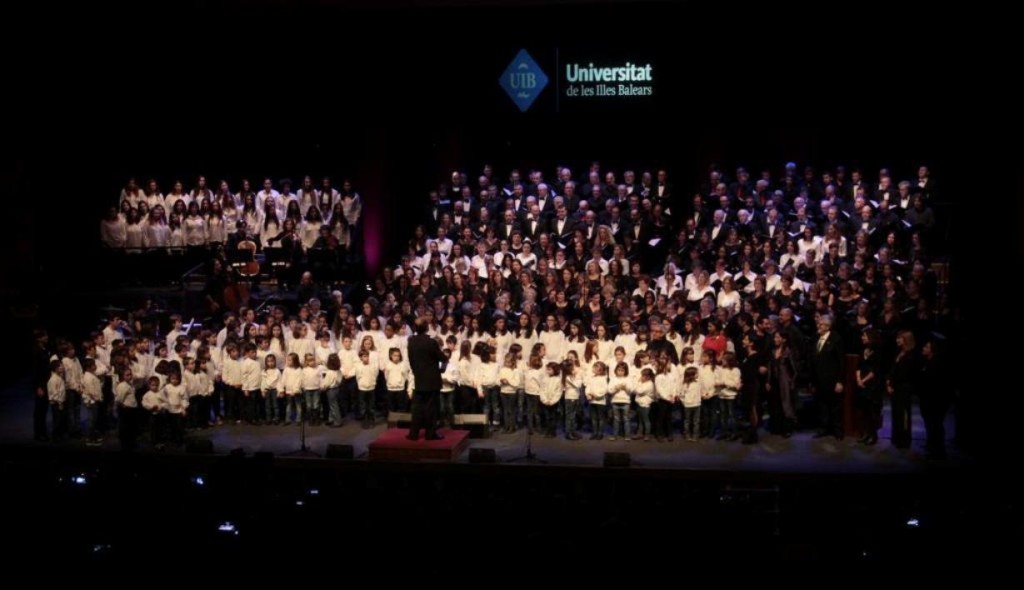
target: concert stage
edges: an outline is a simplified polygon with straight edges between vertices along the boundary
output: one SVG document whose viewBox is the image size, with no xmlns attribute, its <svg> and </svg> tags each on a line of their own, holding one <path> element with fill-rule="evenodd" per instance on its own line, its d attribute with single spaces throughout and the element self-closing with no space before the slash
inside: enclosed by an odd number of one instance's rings
<svg viewBox="0 0 1024 590">
<path fill-rule="evenodd" d="M 890 421 L 887 406 L 879 443 L 872 447 L 857 444 L 855 436 L 839 441 L 832 438 L 814 439 L 811 431 L 801 431 L 788 439 L 761 431 L 759 443 L 753 445 L 707 440 L 690 443 L 678 436 L 671 442 L 591 440 L 570 441 L 560 437 L 552 439 L 535 434 L 531 441 L 533 453 L 547 462 L 546 468 L 559 467 L 602 468 L 605 452 L 630 452 L 633 470 L 653 469 L 729 473 L 739 472 L 819 475 L 834 474 L 900 474 L 923 473 L 931 467 L 949 467 L 958 465 L 966 459 L 949 443 L 949 459 L 938 462 L 927 460 L 924 451 L 924 430 L 918 407 L 913 411 L 913 444 L 911 449 L 901 450 L 892 447 L 888 438 Z M 307 427 L 307 446 L 323 455 L 329 445 L 352 445 L 356 462 L 428 460 L 469 464 L 467 449 L 493 449 L 498 464 L 526 454 L 527 434 L 523 428 L 513 434 L 494 433 L 490 438 L 468 438 L 468 431 L 443 429 L 445 439 L 431 443 L 423 440 L 414 443 L 405 439 L 406 429 L 388 429 L 383 423 L 365 431 L 358 422 L 349 418 L 341 428 Z M 299 428 L 292 426 L 223 425 L 218 427 L 186 432 L 186 439 L 211 441 L 215 455 L 223 455 L 241 448 L 246 454 L 269 453 L 279 457 L 300 447 Z M 119 450 L 116 434 L 108 435 L 102 447 L 86 447 L 81 440 L 42 444 L 32 442 L 31 422 L 32 404 L 25 382 L 11 386 L 0 394 L 0 445 L 44 447 L 60 450 L 91 452 Z M 140 442 L 140 454 L 156 452 L 144 438 Z M 168 446 L 161 455 L 185 454 L 185 449 Z M 947 419 L 947 431 L 952 438 L 955 431 L 952 416 Z M 424 453 L 405 453 L 406 447 L 422 449 Z M 375 449 L 377 442 L 386 444 Z"/>
</svg>

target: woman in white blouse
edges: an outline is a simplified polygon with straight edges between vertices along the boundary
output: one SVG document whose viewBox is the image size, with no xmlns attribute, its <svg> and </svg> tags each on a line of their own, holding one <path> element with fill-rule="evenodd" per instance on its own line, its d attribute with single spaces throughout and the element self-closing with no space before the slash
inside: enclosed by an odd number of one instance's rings
<svg viewBox="0 0 1024 590">
<path fill-rule="evenodd" d="M 529 240 L 522 244 L 522 251 L 516 255 L 516 259 L 520 261 L 524 269 L 531 271 L 535 269 L 537 262 L 537 257 L 532 251 L 532 244 Z"/>
<path fill-rule="evenodd" d="M 130 253 L 138 253 L 143 246 L 144 225 L 139 214 L 136 210 L 131 210 L 128 214 L 125 231 L 125 246 Z"/>
<path fill-rule="evenodd" d="M 708 296 L 715 297 L 715 293 L 713 288 L 710 285 L 709 275 L 706 270 L 701 270 L 697 277 L 697 283 L 694 289 L 687 292 L 687 301 L 693 303 L 698 302 Z"/>
<path fill-rule="evenodd" d="M 199 207 L 194 201 L 188 205 L 187 214 L 184 220 L 184 225 L 185 245 L 189 247 L 200 247 L 205 245 L 207 240 L 207 223 L 199 213 Z"/>
<path fill-rule="evenodd" d="M 813 230 L 810 226 L 806 226 L 803 231 L 803 234 L 800 240 L 798 240 L 797 245 L 799 254 L 804 255 L 809 250 L 814 250 L 820 253 L 820 248 L 821 238 L 814 235 Z"/>
<path fill-rule="evenodd" d="M 717 297 L 717 307 L 727 309 L 730 315 L 734 315 L 739 311 L 741 301 L 739 292 L 734 289 L 733 279 L 730 277 L 725 277 L 722 281 L 722 288 Z"/>
<path fill-rule="evenodd" d="M 113 249 L 121 249 L 125 247 L 127 238 L 126 231 L 127 223 L 118 212 L 117 207 L 111 207 L 108 211 L 107 215 L 101 222 L 101 239 L 104 246 Z"/>
</svg>

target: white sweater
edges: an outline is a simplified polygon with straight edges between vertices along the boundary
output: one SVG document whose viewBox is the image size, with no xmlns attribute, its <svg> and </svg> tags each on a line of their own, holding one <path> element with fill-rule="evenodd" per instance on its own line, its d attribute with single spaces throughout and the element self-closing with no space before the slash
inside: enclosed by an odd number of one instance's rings
<svg viewBox="0 0 1024 590">
<path fill-rule="evenodd" d="M 341 362 L 341 375 L 343 379 L 353 378 L 355 374 L 356 363 L 360 363 L 356 349 L 346 349 L 342 348 L 339 352 L 339 358 Z"/>
<path fill-rule="evenodd" d="M 243 391 L 255 391 L 260 389 L 261 381 L 261 371 L 259 363 L 254 359 L 246 358 L 239 363 L 240 367 L 241 387 Z"/>
<path fill-rule="evenodd" d="M 102 401 L 102 384 L 99 378 L 91 372 L 85 372 L 82 379 L 83 390 L 82 388 L 83 401 L 86 406 L 91 406 Z"/>
<path fill-rule="evenodd" d="M 702 396 L 702 387 L 699 379 L 696 381 L 682 385 L 682 399 L 684 407 L 689 408 L 700 407 Z"/>
<path fill-rule="evenodd" d="M 239 360 L 230 358 L 231 357 L 226 355 L 222 357 L 221 376 L 223 383 L 228 386 L 239 388 L 242 384 L 242 376 L 241 363 Z"/>
<path fill-rule="evenodd" d="M 717 376 L 717 370 L 711 365 L 702 365 L 699 369 L 699 375 L 698 379 L 701 384 L 702 393 L 702 397 L 706 399 L 717 396 L 716 386 Z"/>
<path fill-rule="evenodd" d="M 182 415 L 188 406 L 186 387 L 183 382 L 177 385 L 169 384 L 165 385 L 163 391 L 163 396 L 167 402 L 167 409 L 171 414 Z"/>
<path fill-rule="evenodd" d="M 301 371 L 301 387 L 303 391 L 320 390 L 320 370 L 316 367 L 310 367 L 306 366 Z"/>
<path fill-rule="evenodd" d="M 587 399 L 593 404 L 600 405 L 606 405 L 609 388 L 608 389 L 609 382 L 606 375 L 599 376 L 591 375 L 585 380 L 585 391 Z"/>
<path fill-rule="evenodd" d="M 115 400 L 118 405 L 128 408 L 136 408 L 138 405 L 134 389 L 131 383 L 122 381 L 115 388 Z"/>
<path fill-rule="evenodd" d="M 668 373 L 660 373 L 655 376 L 655 388 L 658 399 L 672 403 L 677 399 L 679 391 L 679 383 L 676 375 L 673 370 Z"/>
<path fill-rule="evenodd" d="M 524 385 L 524 376 L 523 371 L 519 368 L 514 369 L 502 366 L 499 371 L 498 378 L 500 385 L 500 392 L 503 394 L 515 394 L 517 390 L 522 389 Z"/>
<path fill-rule="evenodd" d="M 281 382 L 281 389 L 285 395 L 292 396 L 299 394 L 302 390 L 302 369 L 294 367 L 287 367 L 282 371 Z"/>
<path fill-rule="evenodd" d="M 459 363 L 453 362 L 449 362 L 442 374 L 442 383 L 441 392 L 452 392 L 459 383 Z"/>
<path fill-rule="evenodd" d="M 358 389 L 362 391 L 373 391 L 376 387 L 377 379 L 379 375 L 380 371 L 376 363 L 371 358 L 368 363 L 364 363 L 360 360 L 355 366 L 354 371 Z"/>
<path fill-rule="evenodd" d="M 611 403 L 616 404 L 628 404 L 630 401 L 630 395 L 631 379 L 627 377 L 612 376 L 609 381 L 608 388 L 609 394 L 612 396 Z"/>
<path fill-rule="evenodd" d="M 142 405 L 145 410 L 156 413 L 166 410 L 168 406 L 168 401 L 163 392 L 163 390 L 156 392 L 149 390 L 144 395 L 142 401 Z"/>
<path fill-rule="evenodd" d="M 562 397 L 562 389 L 561 376 L 550 376 L 545 373 L 540 396 L 541 403 L 547 406 L 554 406 Z"/>
<path fill-rule="evenodd" d="M 637 382 L 635 392 L 635 399 L 639 407 L 646 408 L 650 407 L 654 399 L 655 384 L 651 381 L 644 382 Z"/>
<path fill-rule="evenodd" d="M 74 357 L 64 357 L 61 361 L 64 368 L 64 374 L 63 378 L 65 382 L 66 389 L 82 392 L 82 381 L 83 373 L 80 362 Z"/>
<path fill-rule="evenodd" d="M 718 395 L 722 398 L 728 400 L 735 399 L 741 386 L 741 377 L 740 370 L 736 368 L 729 369 L 721 368 L 716 371 L 716 378 L 715 382 Z"/>
<path fill-rule="evenodd" d="M 55 373 L 51 373 L 50 379 L 48 380 L 47 389 L 48 398 L 51 403 L 62 404 L 66 401 L 66 391 L 64 379 L 59 375 Z"/>
<path fill-rule="evenodd" d="M 541 369 L 528 369 L 525 374 L 524 385 L 525 393 L 528 395 L 537 396 L 541 395 L 545 378 L 546 376 L 545 371 L 542 367 Z"/>
<path fill-rule="evenodd" d="M 383 367 L 386 389 L 389 391 L 401 391 L 406 389 L 407 383 L 410 376 L 409 366 L 403 361 L 398 363 L 388 360 Z"/>
<path fill-rule="evenodd" d="M 580 394 L 580 388 L 583 384 L 583 380 L 579 374 L 579 370 L 577 370 L 575 375 L 567 376 L 563 374 L 564 379 L 563 382 L 563 394 L 565 399 L 569 401 L 579 400 Z"/>
<path fill-rule="evenodd" d="M 275 367 L 272 369 L 265 369 L 261 374 L 261 390 L 265 392 L 272 389 L 277 390 L 280 388 L 282 376 L 281 371 Z"/>
<path fill-rule="evenodd" d="M 498 385 L 499 372 L 501 367 L 498 363 L 494 362 L 484 363 L 480 361 L 475 368 L 474 381 L 474 385 L 479 391 L 486 387 L 493 387 Z"/>
<path fill-rule="evenodd" d="M 322 371 L 321 384 L 321 389 L 326 390 L 338 387 L 341 381 L 341 376 L 339 371 L 335 370 L 326 369 Z"/>
</svg>

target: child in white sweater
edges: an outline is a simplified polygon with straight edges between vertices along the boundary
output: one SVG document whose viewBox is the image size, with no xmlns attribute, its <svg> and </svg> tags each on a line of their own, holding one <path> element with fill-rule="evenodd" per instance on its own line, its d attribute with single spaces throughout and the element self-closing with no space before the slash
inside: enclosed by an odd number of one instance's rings
<svg viewBox="0 0 1024 590">
<path fill-rule="evenodd" d="M 187 390 L 181 376 L 178 372 L 171 372 L 168 376 L 168 382 L 164 385 L 163 392 L 164 397 L 167 401 L 167 422 L 169 437 L 172 443 L 178 445 L 183 444 L 184 430 L 184 423 L 188 406 Z"/>
<path fill-rule="evenodd" d="M 280 389 L 282 377 L 282 373 L 277 367 L 277 361 L 276 356 L 272 354 L 268 354 L 264 359 L 264 369 L 261 374 L 261 389 L 262 395 L 265 401 L 265 413 L 268 423 L 276 425 L 281 422 L 282 415 L 278 410 L 278 393 Z"/>
<path fill-rule="evenodd" d="M 655 403 L 654 430 L 655 439 L 659 442 L 666 440 L 672 443 L 672 412 L 675 402 L 678 397 L 680 385 L 678 375 L 675 371 L 675 367 L 664 355 L 658 361 L 658 372 L 655 378 L 655 388 L 657 399 Z"/>
<path fill-rule="evenodd" d="M 316 426 L 320 425 L 320 386 L 321 380 L 320 371 L 316 364 L 315 354 L 307 353 L 304 359 L 304 366 L 302 370 L 301 383 L 305 408 L 304 417 L 306 423 Z"/>
<path fill-rule="evenodd" d="M 443 424 L 450 427 L 454 424 L 454 402 L 455 392 L 459 384 L 459 363 L 453 361 L 451 357 L 451 349 L 444 347 L 443 352 L 448 361 L 442 374 L 442 384 L 440 394 L 440 418 Z"/>
<path fill-rule="evenodd" d="M 526 424 L 529 435 L 539 426 L 539 413 L 540 399 L 545 379 L 545 369 L 543 363 L 543 357 L 539 348 L 536 354 L 531 354 L 524 377 L 524 388 L 526 399 Z"/>
<path fill-rule="evenodd" d="M 719 413 L 721 424 L 721 429 L 718 439 L 736 440 L 739 436 L 735 419 L 735 401 L 741 386 L 741 376 L 734 353 L 726 352 L 722 357 L 722 365 L 716 372 L 716 381 L 715 381 L 719 404 Z"/>
<path fill-rule="evenodd" d="M 591 440 L 599 440 L 603 439 L 606 422 L 606 412 L 608 389 L 607 365 L 601 361 L 593 363 L 591 370 L 592 374 L 585 380 L 585 395 L 590 404 L 590 411 L 592 430 Z"/>
<path fill-rule="evenodd" d="M 697 367 L 685 367 L 683 379 L 682 396 L 684 411 L 683 434 L 687 441 L 696 442 L 699 431 L 702 396 L 702 387 Z"/>
<path fill-rule="evenodd" d="M 517 392 L 524 387 L 524 372 L 519 368 L 517 354 L 511 351 L 505 354 L 504 364 L 499 371 L 498 379 L 500 388 L 500 394 L 502 409 L 502 419 L 505 433 L 514 433 L 516 428 L 516 408 Z"/>
<path fill-rule="evenodd" d="M 101 406 L 103 396 L 101 379 L 97 376 L 97 361 L 92 358 L 86 358 L 83 364 L 82 389 L 82 397 L 87 413 L 87 424 L 86 445 L 91 446 L 99 446 L 102 442 L 99 434 L 98 423 L 100 416 L 99 410 Z"/>
<path fill-rule="evenodd" d="M 342 415 L 340 402 L 341 382 L 341 363 L 340 358 L 336 353 L 331 353 L 328 357 L 322 373 L 321 382 L 321 390 L 326 396 L 329 412 L 329 416 L 328 425 L 334 428 L 339 428 L 342 424 Z"/>
<path fill-rule="evenodd" d="M 567 440 L 578 440 L 582 438 L 576 433 L 577 424 L 576 420 L 582 382 L 576 360 L 575 362 L 570 354 L 562 366 L 561 382 L 564 401 L 565 425 L 565 436 Z"/>
<path fill-rule="evenodd" d="M 650 410 L 655 398 L 655 375 L 653 369 L 649 368 L 642 368 L 637 382 L 634 388 L 634 398 L 637 405 L 638 425 L 636 439 L 642 438 L 642 440 L 649 441 L 651 432 Z"/>
<path fill-rule="evenodd" d="M 372 428 L 374 424 L 374 396 L 379 370 L 374 360 L 376 356 L 371 354 L 370 350 L 364 348 L 358 352 L 359 362 L 355 365 L 354 370 L 359 401 L 359 411 L 361 415 L 363 429 Z"/>
<path fill-rule="evenodd" d="M 545 374 L 540 395 L 540 400 L 544 414 L 545 437 L 552 438 L 556 437 L 558 404 L 562 397 L 563 391 L 560 373 L 561 365 L 555 362 L 549 362 L 546 366 Z"/>
<path fill-rule="evenodd" d="M 613 430 L 609 440 L 615 441 L 620 434 L 623 440 L 630 440 L 630 425 L 629 421 L 630 389 L 629 368 L 627 363 L 621 361 L 616 364 L 614 376 L 610 378 L 608 385 L 608 392 L 611 397 Z"/>
<path fill-rule="evenodd" d="M 384 375 L 387 392 L 389 416 L 392 412 L 402 412 L 408 407 L 407 385 L 411 375 L 409 367 L 405 362 L 400 348 L 393 347 L 388 350 L 388 359 L 382 368 Z"/>
<path fill-rule="evenodd" d="M 51 374 L 47 384 L 47 395 L 50 405 L 53 418 L 53 441 L 63 439 L 67 433 L 67 420 L 66 407 L 67 395 L 65 382 L 63 376 L 65 369 L 63 363 L 54 355 L 50 361 Z"/>
<path fill-rule="evenodd" d="M 298 356 L 294 353 L 289 353 L 287 357 L 286 366 L 282 373 L 281 380 L 281 388 L 287 400 L 287 407 L 282 421 L 288 422 L 294 414 L 294 424 L 299 424 L 303 418 L 302 375 L 302 370 Z"/>
</svg>

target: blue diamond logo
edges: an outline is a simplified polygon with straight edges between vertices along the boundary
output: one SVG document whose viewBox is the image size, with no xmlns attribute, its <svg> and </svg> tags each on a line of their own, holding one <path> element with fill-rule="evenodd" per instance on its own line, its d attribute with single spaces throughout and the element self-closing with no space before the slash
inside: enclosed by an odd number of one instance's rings
<svg viewBox="0 0 1024 590">
<path fill-rule="evenodd" d="M 518 54 L 505 70 L 500 79 L 499 83 L 522 113 L 527 111 L 548 83 L 548 78 L 524 48 Z"/>
</svg>

